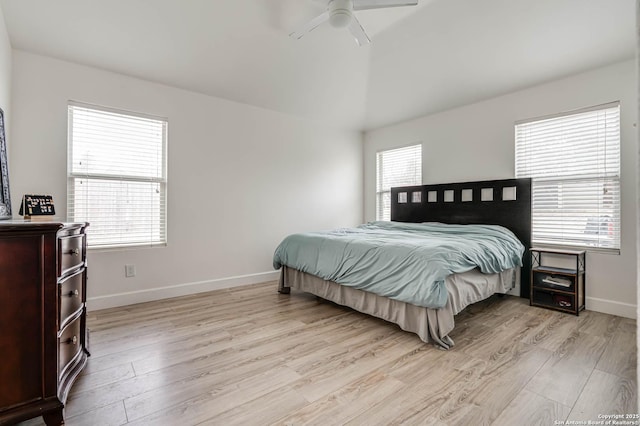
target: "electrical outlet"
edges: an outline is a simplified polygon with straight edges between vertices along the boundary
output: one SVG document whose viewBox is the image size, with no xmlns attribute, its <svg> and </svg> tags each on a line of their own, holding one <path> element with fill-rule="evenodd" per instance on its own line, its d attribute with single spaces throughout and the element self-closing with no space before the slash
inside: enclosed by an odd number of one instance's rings
<svg viewBox="0 0 640 426">
<path fill-rule="evenodd" d="M 135 265 L 125 265 L 125 277 L 135 277 L 136 275 L 136 270 Z"/>
</svg>

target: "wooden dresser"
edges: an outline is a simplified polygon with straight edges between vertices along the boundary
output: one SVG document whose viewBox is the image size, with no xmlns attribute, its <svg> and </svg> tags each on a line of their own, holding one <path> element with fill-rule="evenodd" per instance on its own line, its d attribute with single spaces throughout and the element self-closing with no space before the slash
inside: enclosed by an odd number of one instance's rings
<svg viewBox="0 0 640 426">
<path fill-rule="evenodd" d="M 34 222 L 0 222 L 0 425 L 11 424 L 42 415 L 47 425 L 63 424 L 63 407 L 72 384 L 86 364 L 88 355 L 86 324 L 86 223 Z"/>
</svg>

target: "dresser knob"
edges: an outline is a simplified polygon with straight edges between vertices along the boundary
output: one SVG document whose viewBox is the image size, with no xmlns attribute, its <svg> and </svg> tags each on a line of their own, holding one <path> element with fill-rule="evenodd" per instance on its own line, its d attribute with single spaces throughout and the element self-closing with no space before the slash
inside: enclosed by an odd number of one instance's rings
<svg viewBox="0 0 640 426">
<path fill-rule="evenodd" d="M 75 289 L 77 290 L 71 291 L 69 291 L 68 296 L 71 297 L 79 297 L 79 290 Z"/>
<path fill-rule="evenodd" d="M 79 248 L 76 248 L 69 251 L 70 256 L 71 255 L 73 255 L 78 256 L 80 252 Z"/>
<path fill-rule="evenodd" d="M 73 336 L 73 337 L 68 339 L 67 342 L 69 344 L 71 344 L 76 345 L 78 340 L 77 337 L 78 336 Z"/>
</svg>

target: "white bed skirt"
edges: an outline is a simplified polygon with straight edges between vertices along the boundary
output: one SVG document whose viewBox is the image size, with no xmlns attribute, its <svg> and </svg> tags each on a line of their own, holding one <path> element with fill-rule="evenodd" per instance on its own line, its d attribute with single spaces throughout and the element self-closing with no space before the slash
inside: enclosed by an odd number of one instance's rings
<svg viewBox="0 0 640 426">
<path fill-rule="evenodd" d="M 279 289 L 280 293 L 288 293 L 290 287 L 304 291 L 333 302 L 399 325 L 401 329 L 417 334 L 425 342 L 432 342 L 447 350 L 455 344 L 449 336 L 455 325 L 454 316 L 471 304 L 485 299 L 496 293 L 505 293 L 514 287 L 519 279 L 519 268 L 505 271 L 495 274 L 484 274 L 476 269 L 465 273 L 450 275 L 445 282 L 449 295 L 446 307 L 439 309 L 426 308 L 391 299 L 350 287 L 345 286 L 287 267 L 283 267 L 280 276 Z"/>
</svg>

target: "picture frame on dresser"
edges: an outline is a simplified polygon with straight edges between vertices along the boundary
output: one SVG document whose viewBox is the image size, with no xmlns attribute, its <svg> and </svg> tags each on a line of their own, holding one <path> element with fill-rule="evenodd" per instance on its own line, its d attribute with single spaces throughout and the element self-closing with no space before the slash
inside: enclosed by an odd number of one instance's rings
<svg viewBox="0 0 640 426">
<path fill-rule="evenodd" d="M 8 160 L 5 134 L 4 113 L 0 107 L 0 220 L 7 220 L 12 218 L 12 213 L 9 183 Z"/>
</svg>

